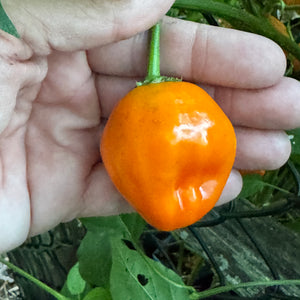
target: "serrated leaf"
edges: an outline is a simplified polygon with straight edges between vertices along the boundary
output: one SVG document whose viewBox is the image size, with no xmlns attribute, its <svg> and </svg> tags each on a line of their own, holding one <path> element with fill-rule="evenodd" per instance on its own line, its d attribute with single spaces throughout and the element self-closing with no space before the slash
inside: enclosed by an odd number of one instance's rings
<svg viewBox="0 0 300 300">
<path fill-rule="evenodd" d="M 180 276 L 171 270 L 165 267 L 161 263 L 156 262 L 134 250 L 130 249 L 123 241 L 115 239 L 116 240 L 112 240 L 113 260 L 110 279 L 110 289 L 113 300 L 134 299 L 144 300 L 155 299 L 182 300 L 187 300 L 193 288 L 185 286 Z"/>
<path fill-rule="evenodd" d="M 91 285 L 107 287 L 109 284 L 109 276 L 111 268 L 112 261 L 111 256 L 111 248 L 110 239 L 107 233 L 100 231 L 101 232 L 88 231 L 81 243 L 77 253 L 79 264 L 79 270 L 82 277 Z"/>
<path fill-rule="evenodd" d="M 72 295 L 78 295 L 82 293 L 85 289 L 86 285 L 86 283 L 79 273 L 79 265 L 77 262 L 70 270 L 67 277 L 67 287 L 69 291 Z"/>
<path fill-rule="evenodd" d="M 85 296 L 83 300 L 112 300 L 110 293 L 106 289 L 99 287 L 92 289 L 86 296 Z"/>
<path fill-rule="evenodd" d="M 3 8 L 0 1 L 0 29 L 18 38 L 20 37 L 15 27 L 7 15 Z"/>
</svg>

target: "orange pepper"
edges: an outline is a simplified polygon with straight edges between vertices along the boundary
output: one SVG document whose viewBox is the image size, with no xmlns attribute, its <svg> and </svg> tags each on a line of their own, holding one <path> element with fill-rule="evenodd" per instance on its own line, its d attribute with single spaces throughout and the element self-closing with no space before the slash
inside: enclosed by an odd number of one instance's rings
<svg viewBox="0 0 300 300">
<path fill-rule="evenodd" d="M 284 2 L 288 5 L 296 5 L 300 4 L 300 0 L 284 0 Z"/>
<path fill-rule="evenodd" d="M 289 36 L 286 26 L 279 20 L 275 17 L 271 15 L 269 16 L 268 17 L 269 22 L 273 25 L 274 28 L 282 34 L 288 37 L 289 37 Z"/>
<path fill-rule="evenodd" d="M 266 172 L 265 170 L 239 170 L 239 171 L 242 176 L 245 175 L 257 174 L 261 176 L 264 176 Z"/>
<path fill-rule="evenodd" d="M 135 88 L 122 99 L 114 109 L 107 123 L 102 136 L 100 148 L 104 164 L 113 182 L 119 191 L 146 221 L 158 229 L 163 230 L 172 230 L 190 225 L 197 221 L 213 208 L 220 196 L 230 173 L 234 162 L 236 146 L 236 140 L 233 127 L 229 120 L 220 108 L 206 92 L 196 85 L 185 82 L 164 82 L 145 85 Z"/>
</svg>

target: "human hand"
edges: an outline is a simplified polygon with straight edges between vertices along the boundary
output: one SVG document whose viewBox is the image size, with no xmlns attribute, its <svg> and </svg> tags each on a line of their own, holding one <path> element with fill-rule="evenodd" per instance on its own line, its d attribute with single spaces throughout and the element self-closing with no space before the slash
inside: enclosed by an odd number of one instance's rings
<svg viewBox="0 0 300 300">
<path fill-rule="evenodd" d="M 147 63 L 147 33 L 143 32 L 156 23 L 170 7 L 173 1 L 78 1 L 69 6 L 69 1 L 20 1 L 2 0 L 2 4 L 21 35 L 22 40 L 18 40 L 4 33 L 0 32 L 0 81 L 1 89 L 0 140 L 1 184 L 0 189 L 0 252 L 9 250 L 21 244 L 28 236 L 43 232 L 62 222 L 78 217 L 116 214 L 133 210 L 115 189 L 101 163 L 99 144 L 104 121 L 109 115 L 115 103 L 135 86 L 135 82 L 145 76 Z M 219 204 L 229 201 L 239 193 L 242 185 L 241 177 L 236 169 L 272 169 L 280 167 L 287 159 L 290 153 L 290 141 L 282 130 L 300 126 L 298 118 L 300 107 L 298 100 L 300 87 L 297 81 L 283 77 L 285 66 L 285 57 L 280 48 L 272 42 L 261 37 L 238 31 L 201 25 L 164 17 L 162 28 L 161 46 L 162 74 L 176 76 L 200 84 L 211 93 L 230 118 L 235 126 L 238 146 L 235 165 L 221 198 Z"/>
</svg>

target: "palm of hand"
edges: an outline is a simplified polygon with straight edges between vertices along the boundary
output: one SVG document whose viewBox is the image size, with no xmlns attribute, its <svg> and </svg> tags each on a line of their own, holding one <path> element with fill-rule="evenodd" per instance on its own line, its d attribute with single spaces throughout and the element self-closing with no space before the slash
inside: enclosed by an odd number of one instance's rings
<svg viewBox="0 0 300 300">
<path fill-rule="evenodd" d="M 109 35 L 99 31 L 92 21 L 88 32 L 83 30 L 76 40 L 61 39 L 60 51 L 52 50 L 50 56 L 40 54 L 48 47 L 43 47 L 43 42 L 34 41 L 40 55 L 34 55 L 29 47 L 0 33 L 0 41 L 8 40 L 7 47 L 3 42 L 0 59 L 0 94 L 3 98 L 0 111 L 0 160 L 1 164 L 0 211 L 0 252 L 17 246 L 28 236 L 46 231 L 59 223 L 81 216 L 117 214 L 131 209 L 112 185 L 100 160 L 99 141 L 101 134 L 101 117 L 108 117 L 114 103 L 134 85 L 136 79 L 144 75 L 146 39 L 137 38 L 87 52 L 74 50 L 94 47 Z M 236 127 L 238 146 L 235 168 L 276 168 L 283 164 L 289 155 L 290 147 L 287 137 L 281 130 L 299 126 L 298 115 L 299 107 L 297 96 L 300 91 L 298 82 L 282 79 L 285 63 L 281 50 L 273 44 L 257 37 L 228 30 L 209 29 L 191 23 L 166 19 L 164 31 L 164 46 L 162 50 L 163 73 L 180 77 L 196 82 L 203 80 L 216 86 L 208 86 Z M 155 21 L 165 12 L 151 0 L 151 5 L 158 10 L 150 16 L 147 24 L 143 22 L 123 28 L 120 22 L 119 37 L 127 38 Z M 236 171 L 224 191 L 226 201 L 236 197 L 242 185 L 240 175 Z M 136 16 L 140 15 L 139 5 L 133 5 L 136 9 Z M 107 79 L 95 74 L 100 72 L 108 75 Z M 116 33 L 108 42 L 116 41 Z M 102 78 L 106 84 L 100 84 Z M 124 7 L 126 17 L 128 12 Z"/>
<path fill-rule="evenodd" d="M 22 234 L 27 235 L 28 229 L 31 225 L 31 234 L 39 233 L 49 229 L 62 221 L 66 221 L 83 214 L 88 215 L 92 214 L 93 204 L 87 205 L 84 201 L 91 201 L 96 186 L 100 185 L 95 180 L 103 180 L 104 185 L 111 185 L 99 159 L 99 141 L 100 131 L 99 126 L 101 117 L 100 106 L 95 85 L 95 79 L 89 67 L 85 52 L 76 52 L 65 54 L 58 52 L 53 52 L 47 59 L 47 75 L 43 82 L 34 84 L 21 90 L 17 98 L 16 108 L 6 129 L 2 132 L 0 140 L 1 145 L 2 177 L 1 200 L 6 214 L 0 217 L 4 228 L 10 218 L 14 218 L 16 228 L 24 228 Z M 116 191 L 116 196 L 111 206 L 107 203 L 103 208 L 102 214 L 110 214 L 118 211 L 118 200 L 126 211 L 126 205 Z M 40 69 L 46 69 L 46 62 L 40 62 Z M 44 75 L 42 70 L 39 76 L 41 80 Z M 13 228 L 7 228 L 8 235 Z M 84 213 L 86 205 L 88 206 L 88 211 Z"/>
<path fill-rule="evenodd" d="M 93 76 L 89 68 L 85 52 L 77 52 L 66 54 L 54 52 L 48 59 L 48 71 L 47 76 L 43 82 L 39 94 L 33 103 L 32 110 L 28 123 L 26 142 L 27 144 L 28 184 L 33 210 L 32 230 L 42 231 L 47 229 L 61 221 L 76 217 L 82 208 L 84 195 L 88 188 L 90 175 L 96 167 L 99 160 L 99 137 L 100 105 L 98 99 Z"/>
</svg>

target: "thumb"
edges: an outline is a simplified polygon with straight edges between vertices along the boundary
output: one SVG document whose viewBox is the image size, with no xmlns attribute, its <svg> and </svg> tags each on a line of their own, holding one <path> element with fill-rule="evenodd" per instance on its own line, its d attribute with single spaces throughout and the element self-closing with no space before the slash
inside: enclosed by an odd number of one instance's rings
<svg viewBox="0 0 300 300">
<path fill-rule="evenodd" d="M 77 0 L 73 1 L 63 0 L 2 0 L 2 5 L 22 38 L 29 44 L 36 54 L 43 55 L 50 53 L 52 49 L 63 51 L 70 51 L 88 49 L 106 44 L 123 39 L 125 39 L 149 28 L 153 25 L 166 13 L 175 0 L 146 0 L 142 1 L 138 0 Z"/>
</svg>

